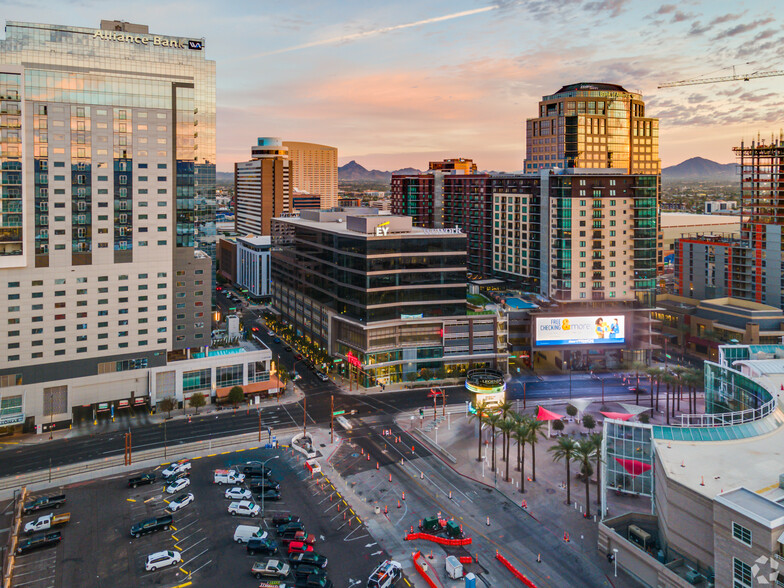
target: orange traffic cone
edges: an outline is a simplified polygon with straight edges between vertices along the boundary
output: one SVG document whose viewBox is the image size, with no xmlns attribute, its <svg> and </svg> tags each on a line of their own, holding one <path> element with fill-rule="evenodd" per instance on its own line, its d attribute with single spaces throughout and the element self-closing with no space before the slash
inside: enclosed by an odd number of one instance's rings
<svg viewBox="0 0 784 588">
<path fill-rule="evenodd" d="M 403 491 L 402 494 L 402 500 L 405 500 L 405 491 Z"/>
<path fill-rule="evenodd" d="M 402 507 L 401 502 L 398 498 L 397 504 L 397 508 L 401 508 Z"/>
</svg>

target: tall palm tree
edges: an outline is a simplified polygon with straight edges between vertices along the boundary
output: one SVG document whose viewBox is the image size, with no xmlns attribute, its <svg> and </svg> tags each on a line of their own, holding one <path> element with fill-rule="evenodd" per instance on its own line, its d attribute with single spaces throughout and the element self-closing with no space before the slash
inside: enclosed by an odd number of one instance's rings
<svg viewBox="0 0 784 588">
<path fill-rule="evenodd" d="M 689 389 L 690 413 L 695 414 L 697 411 L 696 403 L 697 399 L 697 390 L 704 380 L 704 375 L 700 370 L 690 369 L 685 378 L 685 381 Z"/>
<path fill-rule="evenodd" d="M 502 445 L 505 445 L 504 450 L 504 454 L 506 455 L 505 466 L 505 480 L 510 482 L 509 475 L 509 467 L 510 463 L 509 454 L 509 446 L 511 434 L 514 430 L 516 425 L 514 420 L 510 418 L 503 419 L 503 417 L 498 424 L 499 429 L 502 435 Z"/>
<path fill-rule="evenodd" d="M 557 462 L 565 459 L 566 467 L 567 499 L 566 503 L 571 505 L 571 490 L 570 465 L 576 454 L 579 444 L 570 436 L 559 437 L 557 443 L 549 448 L 553 455 L 553 460 Z"/>
<path fill-rule="evenodd" d="M 666 414 L 667 424 L 670 425 L 670 386 L 673 385 L 676 380 L 675 377 L 668 373 L 664 373 L 660 379 L 665 383 L 666 387 L 665 395 L 666 405 Z"/>
<path fill-rule="evenodd" d="M 680 406 L 682 395 L 683 381 L 684 375 L 688 372 L 688 368 L 680 366 L 676 366 L 671 369 L 674 375 L 673 392 L 677 396 L 673 399 L 672 408 L 672 416 L 675 417 L 676 401 L 677 399 L 677 410 L 680 411 Z"/>
<path fill-rule="evenodd" d="M 529 422 L 529 427 L 532 431 L 528 439 L 528 443 L 530 444 L 532 452 L 532 481 L 536 482 L 536 444 L 540 438 L 545 436 L 544 428 L 547 422 L 537 420 L 533 417 Z"/>
<path fill-rule="evenodd" d="M 518 451 L 518 465 L 520 473 L 520 492 L 525 494 L 525 474 L 524 470 L 525 460 L 525 446 L 528 441 L 530 436 L 532 433 L 532 429 L 530 425 L 531 421 L 527 419 L 523 419 L 516 423 L 515 427 L 512 434 L 517 443 Z"/>
<path fill-rule="evenodd" d="M 496 428 L 501 420 L 501 416 L 500 413 L 492 413 L 487 416 L 487 422 L 491 427 L 492 456 L 492 471 L 495 472 L 496 470 Z"/>
<path fill-rule="evenodd" d="M 592 461 L 596 456 L 596 447 L 589 441 L 578 443 L 574 455 L 574 459 L 581 464 L 584 476 L 586 496 L 586 516 L 590 518 L 590 498 L 589 494 L 590 482 L 590 473 L 592 469 Z"/>
<path fill-rule="evenodd" d="M 596 461 L 597 483 L 597 503 L 600 503 L 600 496 L 598 490 L 601 486 L 601 469 L 602 459 L 601 448 L 603 437 L 602 431 L 591 435 L 589 441 L 596 449 L 596 455 L 595 457 Z"/>
<path fill-rule="evenodd" d="M 507 420 L 510 414 L 514 414 L 512 410 L 514 405 L 510 401 L 506 400 L 499 405 L 497 410 L 499 410 L 503 421 Z M 504 432 L 502 429 L 503 436 L 502 451 L 502 459 L 508 462 L 507 450 L 509 443 L 508 432 Z"/>
<path fill-rule="evenodd" d="M 658 378 L 661 371 L 659 367 L 655 366 L 651 366 L 646 368 L 645 372 L 649 379 L 650 391 L 650 407 L 654 409 L 654 381 L 658 382 Z"/>
<path fill-rule="evenodd" d="M 639 387 L 640 373 L 644 373 L 647 368 L 647 365 L 641 362 L 634 361 L 636 362 L 632 362 L 630 367 L 634 370 L 636 382 L 635 387 L 636 398 L 635 403 L 639 405 Z"/>
<path fill-rule="evenodd" d="M 482 461 L 482 429 L 483 425 L 487 424 L 487 416 L 481 409 L 477 409 L 474 414 L 469 415 L 469 420 L 476 420 L 478 424 L 478 454 L 477 461 Z"/>
<path fill-rule="evenodd" d="M 513 420 L 515 424 L 515 429 L 513 432 L 513 434 L 520 425 L 528 420 L 528 417 L 515 412 L 514 412 L 510 415 Z M 515 436 L 517 448 L 517 452 L 516 471 L 519 471 L 520 467 L 521 455 L 521 447 L 519 442 Z"/>
</svg>

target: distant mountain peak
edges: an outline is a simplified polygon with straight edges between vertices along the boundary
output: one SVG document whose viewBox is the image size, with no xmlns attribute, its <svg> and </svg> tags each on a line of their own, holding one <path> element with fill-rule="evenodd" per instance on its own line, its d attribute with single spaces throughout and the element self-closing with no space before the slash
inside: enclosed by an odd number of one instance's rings
<svg viewBox="0 0 784 588">
<path fill-rule="evenodd" d="M 350 181 L 365 181 L 390 182 L 392 174 L 418 174 L 422 172 L 413 168 L 407 168 L 391 171 L 370 170 L 353 160 L 338 168 L 338 174 L 339 180 Z"/>
<path fill-rule="evenodd" d="M 738 164 L 733 163 L 727 164 L 721 164 L 705 158 L 699 157 L 693 157 L 676 165 L 662 168 L 662 177 L 665 179 L 676 180 L 680 179 L 689 180 L 732 182 L 738 179 Z"/>
</svg>

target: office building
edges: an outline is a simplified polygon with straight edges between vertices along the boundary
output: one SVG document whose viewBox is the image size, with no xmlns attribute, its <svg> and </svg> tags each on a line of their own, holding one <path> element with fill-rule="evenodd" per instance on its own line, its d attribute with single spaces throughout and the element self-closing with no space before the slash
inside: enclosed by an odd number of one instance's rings
<svg viewBox="0 0 784 588">
<path fill-rule="evenodd" d="M 99 29 L 8 21 L 0 50 L 0 174 L 0 288 L 3 298 L 0 352 L 0 397 L 20 397 L 28 427 L 45 420 L 69 422 L 73 410 L 122 399 L 150 403 L 145 369 L 166 367 L 168 361 L 187 356 L 210 343 L 211 258 L 198 248 L 200 234 L 209 234 L 209 206 L 195 203 L 212 199 L 215 152 L 215 64 L 206 58 L 205 40 L 149 33 L 148 26 L 102 20 Z M 127 388 L 112 383 L 129 378 L 139 382 Z"/>
<path fill-rule="evenodd" d="M 236 237 L 237 260 L 236 265 L 237 282 L 241 287 L 246 289 L 251 297 L 256 298 L 266 297 L 270 295 L 270 267 L 271 239 L 268 235 L 259 237 Z"/>
<path fill-rule="evenodd" d="M 674 264 L 675 245 L 676 239 L 699 235 L 709 235 L 713 237 L 728 237 L 739 238 L 740 232 L 741 216 L 733 214 L 699 214 L 679 212 L 661 212 L 660 216 L 661 224 L 659 234 L 658 270 L 662 271 L 665 264 Z"/>
<path fill-rule="evenodd" d="M 784 142 L 775 140 L 768 144 L 753 141 L 750 146 L 743 143 L 734 149 L 739 161 L 741 176 L 741 220 L 739 237 L 728 237 L 700 234 L 679 239 L 675 242 L 675 274 L 677 294 L 698 299 L 730 297 L 749 300 L 778 308 L 783 308 L 782 290 L 784 283 L 782 276 L 782 245 L 784 221 L 784 187 L 780 180 L 784 157 Z"/>
<path fill-rule="evenodd" d="M 252 147 L 251 154 L 252 160 L 235 163 L 235 230 L 238 234 L 269 235 L 271 218 L 292 212 L 292 193 L 291 176 L 293 167 L 288 154 L 288 149 L 278 137 L 258 138 L 257 145 Z"/>
<path fill-rule="evenodd" d="M 603 555 L 615 555 L 616 563 L 644 585 L 686 588 L 690 586 L 755 586 L 784 584 L 784 483 L 781 467 L 784 438 L 784 414 L 776 401 L 784 382 L 784 345 L 726 345 L 719 347 L 717 362 L 705 361 L 705 412 L 682 415 L 672 426 L 606 419 L 603 424 L 601 491 L 603 519 L 599 526 L 598 551 Z M 623 505 L 614 505 L 611 519 L 606 516 L 608 501 L 616 494 L 643 496 L 634 511 L 618 514 Z"/>
<path fill-rule="evenodd" d="M 277 242 L 272 254 L 272 304 L 296 333 L 323 348 L 329 355 L 352 362 L 360 368 L 359 380 L 362 385 L 406 381 L 427 370 L 460 373 L 471 367 L 490 367 L 506 369 L 505 323 L 498 313 L 470 314 L 466 305 L 466 235 L 458 229 L 425 229 L 413 226 L 411 217 L 378 213 L 377 209 L 358 208 L 326 211 L 302 211 L 298 218 L 275 219 L 274 223 L 286 226 L 275 234 L 287 235 L 284 243 Z"/>
<path fill-rule="evenodd" d="M 619 85 L 603 83 L 578 83 L 563 86 L 555 94 L 543 97 L 539 104 L 538 117 L 526 120 L 526 155 L 523 165 L 523 172 L 536 172 L 541 169 L 558 168 L 607 168 L 634 174 L 660 174 L 660 163 L 658 151 L 658 119 L 645 116 L 645 104 L 640 93 L 629 92 Z"/>
<path fill-rule="evenodd" d="M 338 194 L 338 151 L 336 147 L 304 142 L 284 141 L 282 145 L 288 149 L 289 158 L 293 165 L 293 171 L 291 178 L 293 189 L 320 196 L 320 208 L 325 209 L 337 206 Z"/>
</svg>

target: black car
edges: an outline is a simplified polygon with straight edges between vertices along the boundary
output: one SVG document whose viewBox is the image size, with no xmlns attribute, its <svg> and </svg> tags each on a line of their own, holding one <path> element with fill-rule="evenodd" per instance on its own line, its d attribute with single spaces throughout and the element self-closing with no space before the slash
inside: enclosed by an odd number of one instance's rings
<svg viewBox="0 0 784 588">
<path fill-rule="evenodd" d="M 40 548 L 58 544 L 62 538 L 60 531 L 34 536 L 30 538 L 19 541 L 17 548 L 17 554 L 22 554 L 29 551 Z"/>
<path fill-rule="evenodd" d="M 268 539 L 264 539 L 257 537 L 251 537 L 248 541 L 246 549 L 248 553 L 254 555 L 258 553 L 265 555 L 272 555 L 276 553 L 278 545 L 275 541 Z"/>
<path fill-rule="evenodd" d="M 128 480 L 128 486 L 134 488 L 140 485 L 150 484 L 154 483 L 156 479 L 156 475 L 153 473 L 144 473 L 137 476 L 133 477 Z"/>
<path fill-rule="evenodd" d="M 260 502 L 263 498 L 264 501 L 279 501 L 281 498 L 281 494 L 279 490 L 268 489 L 264 491 L 257 494 L 256 497 Z"/>
<path fill-rule="evenodd" d="M 277 516 L 273 516 L 272 521 L 272 525 L 277 528 L 282 525 L 293 522 L 300 522 L 300 517 L 296 515 L 279 515 Z"/>
<path fill-rule="evenodd" d="M 264 466 L 261 462 L 255 461 L 250 461 L 240 466 L 240 468 L 242 473 L 249 476 L 269 476 L 272 474 L 272 470 Z"/>
<path fill-rule="evenodd" d="M 283 349 L 287 352 L 292 352 L 292 348 L 289 346 L 287 346 Z"/>
<path fill-rule="evenodd" d="M 333 588 L 333 583 L 324 575 L 314 575 L 312 574 L 306 577 L 296 577 L 295 582 L 295 586 L 298 588 Z"/>
<path fill-rule="evenodd" d="M 291 522 L 277 527 L 277 531 L 278 535 L 283 536 L 291 535 L 293 537 L 296 532 L 301 531 L 305 532 L 305 527 L 303 523 L 299 521 L 295 522 Z"/>
<path fill-rule="evenodd" d="M 278 492 L 281 486 L 274 480 L 270 478 L 247 478 L 246 483 L 251 492 L 257 493 L 262 492 L 270 491 L 270 490 Z"/>
<path fill-rule="evenodd" d="M 296 567 L 302 565 L 314 566 L 320 568 L 325 568 L 328 563 L 327 557 L 313 552 L 305 552 L 303 553 L 293 553 L 289 555 L 289 562 L 292 567 Z"/>
<path fill-rule="evenodd" d="M 326 572 L 321 568 L 311 565 L 307 564 L 303 564 L 294 568 L 294 572 L 295 578 L 306 578 L 311 575 L 316 576 L 326 576 Z"/>
<path fill-rule="evenodd" d="M 143 535 L 162 530 L 168 530 L 173 522 L 173 517 L 170 515 L 160 515 L 162 516 L 155 517 L 145 520 L 133 525 L 130 530 L 130 535 L 137 538 Z"/>
</svg>

